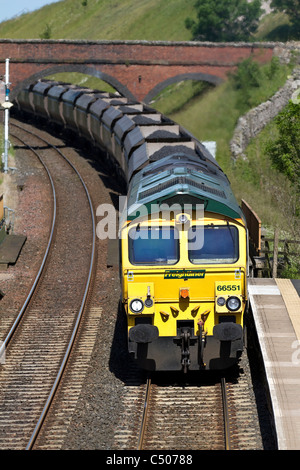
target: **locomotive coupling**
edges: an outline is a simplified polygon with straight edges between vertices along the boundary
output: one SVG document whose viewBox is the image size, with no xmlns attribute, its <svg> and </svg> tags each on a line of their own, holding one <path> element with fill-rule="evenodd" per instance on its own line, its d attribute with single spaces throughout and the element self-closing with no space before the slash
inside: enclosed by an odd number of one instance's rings
<svg viewBox="0 0 300 470">
<path fill-rule="evenodd" d="M 189 327 L 191 326 L 183 325 L 185 326 L 181 326 L 178 330 L 177 342 L 179 342 L 181 347 L 181 361 L 182 369 L 185 374 L 188 370 L 191 363 L 190 356 L 190 346 L 195 344 L 198 340 L 198 337 L 195 337 L 193 333 L 193 328 Z"/>
</svg>

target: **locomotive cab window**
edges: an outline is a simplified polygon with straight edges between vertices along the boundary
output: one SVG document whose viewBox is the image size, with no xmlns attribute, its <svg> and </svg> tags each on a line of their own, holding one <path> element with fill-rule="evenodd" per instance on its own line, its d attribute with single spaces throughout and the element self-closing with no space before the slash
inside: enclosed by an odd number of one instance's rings
<svg viewBox="0 0 300 470">
<path fill-rule="evenodd" d="M 238 230 L 235 226 L 229 225 L 213 225 L 192 227 L 189 231 L 189 260 L 194 264 L 231 264 L 236 262 L 239 257 L 239 249 Z"/>
<path fill-rule="evenodd" d="M 171 265 L 176 264 L 179 260 L 179 235 L 177 230 L 173 227 L 140 227 L 132 228 L 129 232 L 129 259 L 132 265 Z"/>
</svg>

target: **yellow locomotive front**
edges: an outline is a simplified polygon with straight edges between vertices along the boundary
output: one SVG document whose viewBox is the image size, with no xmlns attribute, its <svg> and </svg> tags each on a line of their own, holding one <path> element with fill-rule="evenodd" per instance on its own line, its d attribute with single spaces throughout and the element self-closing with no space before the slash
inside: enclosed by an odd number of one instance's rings
<svg viewBox="0 0 300 470">
<path fill-rule="evenodd" d="M 151 216 L 123 223 L 121 240 L 122 248 L 122 296 L 128 322 L 128 346 L 130 352 L 142 368 L 159 371 L 166 370 L 199 370 L 228 368 L 236 362 L 243 348 L 243 316 L 247 300 L 247 245 L 246 228 L 241 218 L 236 219 L 211 212 L 204 212 L 202 219 L 194 218 L 192 214 L 182 212 L 170 220 Z"/>
</svg>

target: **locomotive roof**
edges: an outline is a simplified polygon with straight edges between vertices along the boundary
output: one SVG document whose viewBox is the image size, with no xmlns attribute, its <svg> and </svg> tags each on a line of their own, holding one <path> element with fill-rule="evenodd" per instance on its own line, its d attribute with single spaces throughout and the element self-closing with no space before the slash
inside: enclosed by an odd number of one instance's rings
<svg viewBox="0 0 300 470">
<path fill-rule="evenodd" d="M 232 192 L 228 179 L 221 169 L 212 164 L 210 161 L 202 161 L 196 156 L 186 155 L 182 153 L 174 153 L 160 160 L 150 164 L 133 176 L 128 191 L 127 212 L 128 218 L 132 220 L 139 215 L 138 208 L 143 205 L 150 209 L 151 204 L 157 204 L 158 206 L 163 203 L 171 204 L 175 203 L 184 204 L 192 204 L 193 208 L 198 204 L 204 203 L 205 211 L 213 212 L 233 218 L 243 218 L 242 212 Z"/>
</svg>

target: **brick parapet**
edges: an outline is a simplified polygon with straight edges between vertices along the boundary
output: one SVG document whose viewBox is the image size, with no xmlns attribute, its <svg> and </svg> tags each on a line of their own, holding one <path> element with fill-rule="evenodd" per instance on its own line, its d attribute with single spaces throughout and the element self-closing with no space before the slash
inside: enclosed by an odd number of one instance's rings
<svg viewBox="0 0 300 470">
<path fill-rule="evenodd" d="M 65 71 L 76 70 L 96 76 L 110 83 L 127 96 L 134 97 L 141 101 L 150 97 L 161 84 L 168 83 L 173 80 L 190 78 L 207 80 L 216 83 L 226 78 L 228 71 L 232 70 L 241 60 L 251 56 L 261 62 L 266 62 L 275 54 L 289 56 L 295 45 L 270 42 L 262 43 L 221 43 L 199 42 L 139 41 L 114 41 L 66 40 L 26 40 L 0 39 L 0 61 L 4 62 L 6 57 L 11 57 L 11 76 L 13 84 L 12 90 L 14 94 L 30 79 L 36 79 L 58 71 Z"/>
</svg>

